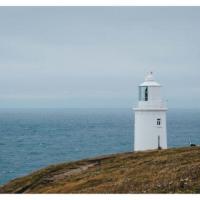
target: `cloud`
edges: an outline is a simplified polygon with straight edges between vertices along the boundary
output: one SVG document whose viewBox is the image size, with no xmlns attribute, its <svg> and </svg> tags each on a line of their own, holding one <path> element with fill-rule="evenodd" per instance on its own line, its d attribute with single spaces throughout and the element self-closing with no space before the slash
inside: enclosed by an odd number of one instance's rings
<svg viewBox="0 0 200 200">
<path fill-rule="evenodd" d="M 200 98 L 199 74 L 200 30 L 198 24 L 200 17 L 199 8 L 191 7 L 112 7 L 76 7 L 22 7 L 1 7 L 0 12 L 0 95 L 1 107 L 39 107 L 43 106 L 58 107 L 132 107 L 137 101 L 137 87 L 144 79 L 145 74 L 151 70 L 155 71 L 155 77 L 164 86 L 163 91 L 169 102 L 169 106 L 176 107 L 199 107 L 198 102 Z"/>
</svg>

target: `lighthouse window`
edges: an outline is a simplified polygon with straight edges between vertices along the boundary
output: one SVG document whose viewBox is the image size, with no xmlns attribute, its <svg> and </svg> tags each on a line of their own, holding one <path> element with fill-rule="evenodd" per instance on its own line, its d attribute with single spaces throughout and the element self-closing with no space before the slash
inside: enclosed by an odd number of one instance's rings
<svg viewBox="0 0 200 200">
<path fill-rule="evenodd" d="M 157 125 L 161 125 L 161 119 L 159 117 L 157 120 Z"/>
<path fill-rule="evenodd" d="M 141 86 L 143 87 L 139 87 L 139 101 L 148 101 L 148 87 L 146 86 Z"/>
<path fill-rule="evenodd" d="M 146 87 L 145 90 L 145 101 L 148 101 L 148 87 Z"/>
</svg>

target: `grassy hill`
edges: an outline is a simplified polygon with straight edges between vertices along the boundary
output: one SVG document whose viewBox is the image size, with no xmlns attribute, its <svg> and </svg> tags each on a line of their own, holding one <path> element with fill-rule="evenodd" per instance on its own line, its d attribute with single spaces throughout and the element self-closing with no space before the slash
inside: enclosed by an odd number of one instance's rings
<svg viewBox="0 0 200 200">
<path fill-rule="evenodd" d="M 159 150 L 133 153 L 133 152 L 118 154 L 72 162 L 53 165 L 35 172 L 31 174 L 11 181 L 3 186 L 0 187 L 0 193 L 200 193 L 200 147 L 189 147 L 187 148 L 182 148 L 163 150 Z"/>
</svg>

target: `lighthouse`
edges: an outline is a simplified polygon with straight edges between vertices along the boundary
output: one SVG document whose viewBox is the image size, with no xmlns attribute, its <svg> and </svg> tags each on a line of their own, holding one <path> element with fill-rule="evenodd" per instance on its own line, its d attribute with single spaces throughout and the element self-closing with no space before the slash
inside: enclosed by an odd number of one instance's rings
<svg viewBox="0 0 200 200">
<path fill-rule="evenodd" d="M 134 151 L 140 151 L 154 149 L 167 149 L 167 141 L 166 118 L 166 113 L 167 109 L 165 104 L 161 97 L 161 85 L 154 80 L 153 74 L 151 71 L 146 77 L 144 82 L 139 86 L 139 97 L 138 106 L 134 109 L 135 113 L 135 117 L 134 146 Z"/>
</svg>

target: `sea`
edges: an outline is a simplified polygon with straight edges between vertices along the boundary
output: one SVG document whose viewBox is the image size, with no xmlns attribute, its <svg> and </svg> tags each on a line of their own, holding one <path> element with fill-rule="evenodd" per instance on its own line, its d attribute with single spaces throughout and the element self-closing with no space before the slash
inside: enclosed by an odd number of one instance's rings
<svg viewBox="0 0 200 200">
<path fill-rule="evenodd" d="M 15 178 L 29 174 L 29 173 L 52 164 L 54 164 L 98 156 L 122 152 L 128 152 L 133 151 L 134 131 L 134 114 L 132 108 L 108 109 L 102 109 L 97 109 L 0 109 L 0 184 L 3 184 Z M 189 146 L 189 140 L 196 144 L 200 144 L 200 110 L 196 109 L 169 109 L 167 116 L 168 146 L 173 147 Z"/>
</svg>

